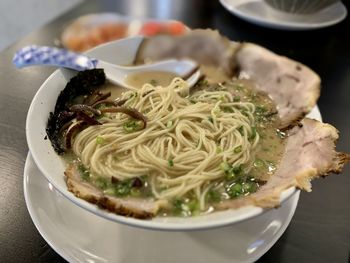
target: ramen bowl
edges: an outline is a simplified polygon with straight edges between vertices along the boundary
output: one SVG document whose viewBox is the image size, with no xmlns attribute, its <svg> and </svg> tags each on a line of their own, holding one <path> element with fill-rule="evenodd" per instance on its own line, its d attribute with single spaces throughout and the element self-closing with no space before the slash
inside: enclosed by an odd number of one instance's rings
<svg viewBox="0 0 350 263">
<path fill-rule="evenodd" d="M 78 207 L 80 207 L 98 216 L 115 222 L 143 228 L 162 230 L 179 231 L 207 229 L 234 224 L 269 213 L 273 214 L 277 209 L 264 209 L 259 207 L 249 206 L 243 207 L 239 209 L 214 212 L 210 214 L 186 218 L 176 217 L 158 217 L 148 220 L 143 220 L 117 215 L 101 209 L 97 206 L 77 197 L 68 191 L 64 176 L 64 172 L 66 168 L 66 163 L 54 150 L 46 135 L 46 126 L 49 115 L 54 109 L 57 98 L 60 92 L 65 86 L 69 79 L 74 76 L 76 72 L 64 69 L 58 69 L 43 83 L 33 99 L 28 112 L 26 124 L 26 133 L 29 149 L 37 166 L 54 188 Z M 143 37 L 134 37 L 126 39 L 108 43 L 95 48 L 86 54 L 116 64 L 131 64 L 134 58 Z M 284 207 L 285 201 L 290 198 L 294 198 L 294 208 L 290 211 L 293 215 L 300 191 L 293 188 L 286 189 L 281 195 L 281 207 Z M 320 117 L 318 110 L 315 108 L 311 116 L 319 119 Z M 287 220 L 288 216 L 285 218 L 280 220 Z"/>
</svg>

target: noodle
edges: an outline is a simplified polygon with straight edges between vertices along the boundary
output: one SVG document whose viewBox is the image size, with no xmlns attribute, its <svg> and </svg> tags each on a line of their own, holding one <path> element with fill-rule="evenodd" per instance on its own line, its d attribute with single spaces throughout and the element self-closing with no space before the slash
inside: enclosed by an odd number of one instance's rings
<svg viewBox="0 0 350 263">
<path fill-rule="evenodd" d="M 207 208 L 205 197 L 209 190 L 219 185 L 225 177 L 225 172 L 219 167 L 223 163 L 228 163 L 234 167 L 244 165 L 244 172 L 248 173 L 254 159 L 254 152 L 259 141 L 259 134 L 254 131 L 255 124 L 254 115 L 255 107 L 253 103 L 247 102 L 235 102 L 232 94 L 225 90 L 217 91 L 198 90 L 189 96 L 187 83 L 179 78 L 175 78 L 168 87 L 155 87 L 147 83 L 138 91 L 128 91 L 123 94 L 121 99 L 127 99 L 125 105 L 142 113 L 147 117 L 147 128 L 138 130 L 139 122 L 122 113 L 105 113 L 100 120 L 103 125 L 91 126 L 77 134 L 73 142 L 73 151 L 94 176 L 109 178 L 114 177 L 120 180 L 148 175 L 153 196 L 157 199 L 173 200 L 177 198 L 191 196 L 196 198 L 202 211 Z M 129 132 L 125 131 L 125 126 L 129 123 L 137 128 Z M 98 137 L 101 143 L 96 143 Z"/>
</svg>

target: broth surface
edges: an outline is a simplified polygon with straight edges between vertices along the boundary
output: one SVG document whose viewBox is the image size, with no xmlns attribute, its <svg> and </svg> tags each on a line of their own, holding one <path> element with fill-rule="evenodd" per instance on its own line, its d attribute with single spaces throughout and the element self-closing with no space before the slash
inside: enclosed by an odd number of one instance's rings
<svg viewBox="0 0 350 263">
<path fill-rule="evenodd" d="M 126 83 L 136 88 L 141 88 L 144 84 L 148 83 L 154 86 L 168 86 L 175 77 L 178 77 L 178 75 L 171 72 L 161 71 L 148 71 L 146 72 L 142 72 L 130 74 L 130 75 L 126 77 Z"/>
</svg>

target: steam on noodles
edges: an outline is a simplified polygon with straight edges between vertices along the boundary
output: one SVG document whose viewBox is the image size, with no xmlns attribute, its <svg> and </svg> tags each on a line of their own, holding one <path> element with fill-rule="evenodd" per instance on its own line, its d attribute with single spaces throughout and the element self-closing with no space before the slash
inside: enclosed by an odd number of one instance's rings
<svg viewBox="0 0 350 263">
<path fill-rule="evenodd" d="M 209 208 L 212 199 L 208 198 L 209 193 L 219 193 L 221 197 L 228 198 L 234 197 L 237 192 L 248 193 L 256 190 L 257 184 L 253 178 L 246 176 L 240 181 L 240 186 L 227 191 L 227 182 L 229 175 L 233 179 L 241 174 L 248 175 L 253 166 L 256 151 L 260 138 L 259 134 L 256 130 L 256 123 L 255 116 L 256 106 L 251 102 L 238 101 L 236 97 L 223 86 L 221 90 L 208 90 L 202 89 L 190 94 L 186 82 L 179 78 L 175 78 L 168 87 L 155 86 L 147 84 L 137 91 L 128 91 L 122 94 L 121 101 L 126 100 L 124 105 L 140 112 L 147 118 L 147 126 L 143 127 L 143 122 L 120 112 L 108 112 L 108 105 L 103 105 L 99 109 L 102 113 L 99 120 L 103 125 L 90 126 L 78 133 L 73 140 L 72 149 L 86 169 L 90 170 L 90 177 L 101 178 L 122 182 L 136 178 L 145 178 L 149 190 L 148 195 L 156 199 L 165 200 L 176 207 L 176 200 L 187 199 L 195 203 L 199 211 L 203 211 Z"/>
</svg>

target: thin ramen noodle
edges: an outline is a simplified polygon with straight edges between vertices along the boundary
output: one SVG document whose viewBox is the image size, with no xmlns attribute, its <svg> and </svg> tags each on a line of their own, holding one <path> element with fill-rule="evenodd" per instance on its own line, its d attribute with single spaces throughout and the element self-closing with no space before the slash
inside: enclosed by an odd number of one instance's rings
<svg viewBox="0 0 350 263">
<path fill-rule="evenodd" d="M 109 179 L 114 178 L 120 181 L 147 175 L 150 189 L 153 196 L 158 199 L 164 199 L 169 201 L 190 196 L 197 200 L 201 211 L 207 209 L 206 196 L 210 189 L 220 188 L 223 180 L 230 169 L 240 167 L 246 175 L 253 166 L 254 152 L 259 142 L 259 135 L 255 130 L 255 120 L 254 113 L 256 109 L 254 103 L 236 101 L 233 94 L 224 90 L 211 91 L 199 90 L 189 96 L 187 82 L 179 78 L 175 78 L 168 87 L 154 86 L 146 83 L 139 91 L 128 91 L 122 94 L 121 100 L 126 100 L 125 105 L 145 114 L 147 118 L 147 127 L 142 130 L 140 121 L 134 120 L 122 113 L 105 113 L 101 119 L 102 125 L 88 127 L 76 135 L 73 145 L 73 153 L 79 157 L 83 165 L 89 169 L 92 176 Z"/>
</svg>

